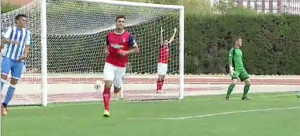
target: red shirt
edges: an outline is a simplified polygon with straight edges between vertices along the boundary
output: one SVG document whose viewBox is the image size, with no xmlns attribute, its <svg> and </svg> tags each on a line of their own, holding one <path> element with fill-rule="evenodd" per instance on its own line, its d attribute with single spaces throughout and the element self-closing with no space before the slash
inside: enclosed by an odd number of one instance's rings
<svg viewBox="0 0 300 136">
<path fill-rule="evenodd" d="M 134 40 L 132 35 L 127 31 L 125 31 L 121 34 L 117 34 L 114 32 L 109 32 L 106 39 L 108 51 L 109 53 L 106 59 L 106 62 L 119 67 L 126 67 L 128 62 L 128 55 L 124 56 L 122 56 L 117 52 L 120 50 L 126 50 L 126 51 L 130 50 L 131 47 L 135 45 L 135 40 Z"/>
<path fill-rule="evenodd" d="M 160 54 L 159 63 L 169 64 L 168 63 L 170 52 L 168 51 L 170 51 L 169 47 L 167 45 L 163 45 L 160 50 Z"/>
</svg>

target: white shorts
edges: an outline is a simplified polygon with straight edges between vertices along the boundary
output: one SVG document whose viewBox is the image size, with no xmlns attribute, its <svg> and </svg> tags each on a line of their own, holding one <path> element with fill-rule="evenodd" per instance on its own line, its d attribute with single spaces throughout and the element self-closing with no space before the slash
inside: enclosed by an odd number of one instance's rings
<svg viewBox="0 0 300 136">
<path fill-rule="evenodd" d="M 106 62 L 104 66 L 104 71 L 103 69 L 104 77 L 104 81 L 113 81 L 114 86 L 118 88 L 121 88 L 123 81 L 122 81 L 124 76 L 125 76 L 126 71 L 126 67 L 121 67 L 115 66 L 111 64 Z"/>
<path fill-rule="evenodd" d="M 168 68 L 168 64 L 162 63 L 158 63 L 157 71 L 158 75 L 166 75 Z"/>
</svg>

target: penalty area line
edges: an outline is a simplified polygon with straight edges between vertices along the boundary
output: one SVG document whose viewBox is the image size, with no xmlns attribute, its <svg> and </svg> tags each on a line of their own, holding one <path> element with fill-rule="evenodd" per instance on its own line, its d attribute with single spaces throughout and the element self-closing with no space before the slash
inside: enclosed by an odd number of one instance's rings
<svg viewBox="0 0 300 136">
<path fill-rule="evenodd" d="M 181 120 L 192 119 L 199 118 L 212 117 L 216 116 L 227 115 L 243 113 L 248 113 L 259 112 L 272 111 L 287 110 L 291 110 L 300 109 L 300 106 L 297 106 L 293 107 L 283 107 L 271 108 L 259 109 L 247 110 L 233 111 L 225 112 L 215 113 L 199 115 L 188 116 L 174 117 L 161 118 L 157 117 L 146 117 L 132 118 L 128 118 L 126 119 L 133 120 Z"/>
</svg>

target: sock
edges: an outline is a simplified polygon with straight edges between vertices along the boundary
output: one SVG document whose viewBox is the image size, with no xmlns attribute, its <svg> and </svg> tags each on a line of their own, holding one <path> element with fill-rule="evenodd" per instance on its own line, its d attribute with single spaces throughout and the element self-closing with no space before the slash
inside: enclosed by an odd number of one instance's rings
<svg viewBox="0 0 300 136">
<path fill-rule="evenodd" d="M 250 85 L 245 85 L 244 88 L 243 97 L 246 97 L 250 87 Z"/>
<path fill-rule="evenodd" d="M 115 88 L 114 93 L 114 99 L 117 100 L 121 97 L 120 96 L 121 89 L 119 90 L 118 88 L 117 91 L 115 87 L 114 90 Z"/>
<path fill-rule="evenodd" d="M 108 110 L 109 112 L 110 99 L 111 97 L 110 88 L 104 88 L 103 97 L 104 106 L 105 110 Z"/>
<path fill-rule="evenodd" d="M 235 84 L 230 84 L 228 88 L 228 90 L 226 96 L 228 99 L 235 86 Z"/>
<path fill-rule="evenodd" d="M 161 91 L 164 83 L 164 80 L 161 80 L 161 84 L 160 89 Z"/>
<path fill-rule="evenodd" d="M 4 106 L 9 104 L 9 103 L 13 97 L 15 89 L 15 85 L 10 85 L 6 94 L 6 97 L 3 103 Z"/>
<path fill-rule="evenodd" d="M 157 82 L 157 90 L 161 90 L 162 82 L 162 81 L 158 79 Z"/>
<path fill-rule="evenodd" d="M 2 104 L 6 109 L 7 105 L 7 104 L 3 102 Z"/>
<path fill-rule="evenodd" d="M 1 90 L 2 92 L 3 88 L 7 81 L 3 79 L 1 79 Z"/>
</svg>

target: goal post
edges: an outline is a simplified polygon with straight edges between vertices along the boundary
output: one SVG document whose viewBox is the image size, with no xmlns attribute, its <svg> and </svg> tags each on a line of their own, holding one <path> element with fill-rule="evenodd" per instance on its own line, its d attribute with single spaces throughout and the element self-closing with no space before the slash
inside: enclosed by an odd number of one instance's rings
<svg viewBox="0 0 300 136">
<path fill-rule="evenodd" d="M 102 100 L 102 92 L 94 90 L 94 83 L 98 80 L 103 81 L 103 69 L 106 56 L 104 52 L 106 45 L 106 35 L 115 28 L 115 18 L 117 15 L 124 14 L 126 18 L 125 27 L 134 37 L 140 49 L 140 54 L 133 54 L 129 56 L 129 63 L 126 71 L 124 89 L 122 96 L 126 100 L 147 100 L 184 99 L 184 7 L 176 5 L 164 5 L 145 3 L 118 1 L 96 0 L 35 0 L 30 4 L 17 10 L 11 12 L 4 15 L 7 20 L 2 21 L 5 27 L 13 24 L 12 19 L 17 13 L 26 13 L 28 17 L 28 22 L 27 27 L 32 33 L 33 41 L 32 50 L 27 63 L 27 72 L 24 73 L 16 92 L 17 96 L 13 100 L 12 104 L 17 105 L 37 104 L 45 106 L 50 103 L 65 102 L 71 102 L 94 101 Z M 164 40 L 169 40 L 174 32 L 174 28 L 177 28 L 174 41 L 169 45 L 170 51 L 170 59 L 168 65 L 168 70 L 163 88 L 165 94 L 156 94 L 157 68 L 160 52 L 161 32 L 161 28 L 164 30 L 163 35 Z"/>
<path fill-rule="evenodd" d="M 48 0 L 41 0 L 41 20 L 41 53 L 42 51 L 41 56 L 42 64 L 41 70 L 42 80 L 41 84 L 42 92 L 41 91 L 42 99 L 42 106 L 47 106 L 48 102 L 48 96 L 47 98 L 48 90 L 47 70 L 47 15 L 47 8 L 46 1 Z"/>
</svg>

